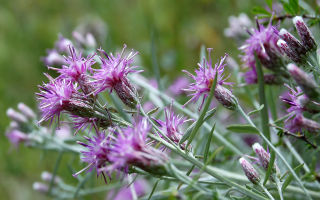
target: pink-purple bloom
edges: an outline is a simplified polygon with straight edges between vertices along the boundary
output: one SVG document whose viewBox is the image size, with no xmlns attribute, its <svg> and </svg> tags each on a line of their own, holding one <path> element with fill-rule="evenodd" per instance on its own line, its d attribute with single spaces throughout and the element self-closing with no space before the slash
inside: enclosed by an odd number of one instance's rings
<svg viewBox="0 0 320 200">
<path fill-rule="evenodd" d="M 56 115 L 59 118 L 62 111 L 66 109 L 71 101 L 71 98 L 76 91 L 76 87 L 70 80 L 60 79 L 53 79 L 50 75 L 46 75 L 48 78 L 50 82 L 43 85 L 44 86 L 39 86 L 40 90 L 40 92 L 35 94 L 38 96 L 38 100 L 40 103 L 39 107 L 42 113 L 42 118 L 39 122 L 46 121 L 49 119 L 53 120 Z"/>
<path fill-rule="evenodd" d="M 231 100 L 230 98 L 232 94 L 227 92 L 223 92 L 222 89 L 228 90 L 222 86 L 225 85 L 232 85 L 232 83 L 226 81 L 229 76 L 225 77 L 224 73 L 224 69 L 225 65 L 224 62 L 227 56 L 227 55 L 221 58 L 220 62 L 216 63 L 213 69 L 212 61 L 210 57 L 208 61 L 204 58 L 202 63 L 198 63 L 199 69 L 195 70 L 196 76 L 187 71 L 183 70 L 186 73 L 196 82 L 190 84 L 188 88 L 183 90 L 190 92 L 192 97 L 185 105 L 191 102 L 197 102 L 202 95 L 203 99 L 199 109 L 201 109 L 205 100 L 208 96 L 211 88 L 215 80 L 216 72 L 217 74 L 217 82 L 216 89 L 219 88 L 219 90 L 216 90 L 215 93 L 217 100 L 225 106 L 226 102 L 223 100 Z M 209 57 L 212 55 L 210 55 L 212 49 L 208 49 L 208 53 Z M 221 97 L 222 92 L 228 96 Z"/>
<path fill-rule="evenodd" d="M 105 57 L 100 56 L 101 64 L 101 68 L 97 69 L 94 69 L 93 79 L 92 83 L 94 84 L 95 88 L 94 94 L 99 93 L 107 89 L 111 90 L 109 91 L 115 90 L 121 100 L 127 105 L 132 108 L 135 108 L 136 104 L 135 98 L 133 97 L 135 92 L 134 88 L 129 81 L 127 77 L 130 73 L 139 73 L 143 70 L 137 70 L 138 66 L 132 66 L 134 60 L 133 58 L 139 53 L 132 51 L 126 55 L 125 54 L 126 45 L 125 44 L 123 50 L 115 55 L 111 54 L 107 54 L 105 51 L 101 50 L 100 51 Z"/>
<path fill-rule="evenodd" d="M 279 34 L 276 28 L 270 24 L 266 27 L 258 23 L 257 22 L 257 27 L 251 35 L 249 39 L 246 40 L 244 45 L 240 49 L 244 52 L 244 56 L 242 58 L 243 62 L 248 66 L 254 69 L 256 61 L 255 58 L 255 53 L 262 64 L 267 68 L 273 70 L 277 70 L 281 65 L 281 58 L 278 56 L 282 54 L 281 49 L 277 46 L 277 42 L 279 38 Z"/>
<path fill-rule="evenodd" d="M 123 186 L 119 191 L 113 190 L 112 190 L 109 192 L 108 193 L 106 200 L 133 200 L 132 192 L 131 191 L 130 187 L 126 186 Z M 132 184 L 134 189 L 137 196 L 137 197 L 141 197 L 147 193 L 149 186 L 147 182 L 143 179 L 139 179 L 135 181 Z M 115 193 L 116 192 L 118 193 Z"/>
<path fill-rule="evenodd" d="M 78 143 L 85 147 L 88 150 L 84 151 L 81 151 L 82 156 L 81 160 L 89 164 L 87 167 L 75 174 L 75 176 L 83 171 L 88 169 L 89 171 L 93 169 L 96 169 L 98 175 L 101 173 L 106 181 L 106 178 L 104 172 L 104 171 L 99 170 L 106 166 L 108 161 L 109 161 L 110 145 L 110 139 L 106 137 L 105 133 L 103 132 L 99 132 L 101 133 L 97 133 L 97 136 L 93 136 L 92 138 L 84 136 L 87 141 L 87 143 L 79 142 Z"/>
<path fill-rule="evenodd" d="M 190 82 L 189 81 L 186 77 L 178 77 L 174 82 L 168 89 L 171 94 L 175 96 L 177 96 L 181 95 L 184 91 L 182 89 L 187 87 L 188 86 Z"/>
<path fill-rule="evenodd" d="M 142 169 L 147 171 L 151 171 L 154 173 L 163 173 L 163 166 L 167 159 L 165 154 L 159 150 L 152 147 L 150 142 L 148 145 L 147 135 L 151 128 L 150 124 L 148 122 L 146 118 L 141 118 L 141 119 L 134 121 L 133 125 L 130 127 L 123 128 L 118 131 L 114 131 L 115 136 L 111 138 L 113 138 L 111 142 L 110 152 L 108 156 L 111 164 L 104 169 L 108 171 L 116 169 L 126 172 L 128 172 L 130 166 L 136 166 Z"/>
<path fill-rule="evenodd" d="M 171 140 L 175 143 L 178 144 L 183 135 L 183 134 L 181 131 L 181 126 L 188 120 L 186 119 L 188 118 L 177 115 L 173 112 L 172 103 L 169 108 L 165 108 L 164 113 L 165 111 L 165 121 L 157 120 L 156 121 L 160 126 L 160 128 L 165 135 Z M 181 148 L 185 148 L 185 144 L 181 144 Z"/>
</svg>

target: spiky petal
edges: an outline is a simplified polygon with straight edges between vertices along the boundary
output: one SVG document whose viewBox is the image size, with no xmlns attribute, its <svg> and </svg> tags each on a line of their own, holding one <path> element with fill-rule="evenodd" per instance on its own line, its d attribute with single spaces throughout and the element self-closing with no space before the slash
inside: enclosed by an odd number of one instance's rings
<svg viewBox="0 0 320 200">
<path fill-rule="evenodd" d="M 199 109 L 201 109 L 205 100 L 208 96 L 216 75 L 217 72 L 217 87 L 218 85 L 222 87 L 224 86 L 222 85 L 232 85 L 232 83 L 226 81 L 229 76 L 227 77 L 223 76 L 225 66 L 224 62 L 227 57 L 227 55 L 225 55 L 225 56 L 221 58 L 220 62 L 216 63 L 213 69 L 213 66 L 211 58 L 208 59 L 210 60 L 203 59 L 203 63 L 198 63 L 199 69 L 195 70 L 196 75 L 194 75 L 189 72 L 185 70 L 182 70 L 186 73 L 196 82 L 190 84 L 188 88 L 184 89 L 185 91 L 190 92 L 192 93 L 188 95 L 193 97 L 186 103 L 184 104 L 186 105 L 190 102 L 194 102 L 198 101 L 201 96 L 203 96 L 203 100 L 201 104 Z M 224 105 L 224 101 L 221 101 L 221 97 L 219 95 L 218 100 L 218 101 Z M 208 49 L 208 55 L 210 56 L 212 49 Z M 218 94 L 219 93 L 215 93 L 216 98 Z"/>
</svg>

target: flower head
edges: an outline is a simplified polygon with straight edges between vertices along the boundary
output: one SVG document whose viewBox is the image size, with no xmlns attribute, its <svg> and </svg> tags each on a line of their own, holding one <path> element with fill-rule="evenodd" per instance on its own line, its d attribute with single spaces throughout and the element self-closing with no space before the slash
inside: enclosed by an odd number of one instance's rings
<svg viewBox="0 0 320 200">
<path fill-rule="evenodd" d="M 64 58 L 57 50 L 53 49 L 49 50 L 47 50 L 47 56 L 41 58 L 41 60 L 45 63 L 43 64 L 51 66 L 54 65 L 58 65 L 58 66 L 62 65 L 66 63 Z"/>
<path fill-rule="evenodd" d="M 320 124 L 317 122 L 313 120 L 309 119 L 298 113 L 299 114 L 294 115 L 294 117 L 293 119 L 289 118 L 286 122 L 285 127 L 286 129 L 293 133 L 300 133 L 304 131 L 309 131 L 307 132 L 313 133 L 318 132 L 320 129 Z"/>
<path fill-rule="evenodd" d="M 59 118 L 60 114 L 69 104 L 71 100 L 72 95 L 76 92 L 76 88 L 74 84 L 70 81 L 63 79 L 53 79 L 50 75 L 46 75 L 50 81 L 50 82 L 43 85 L 44 86 L 39 86 L 40 92 L 35 94 L 39 97 L 37 98 L 40 103 L 39 107 L 42 113 L 42 118 L 39 122 L 45 121 L 49 119 L 53 120 L 52 119 L 56 116 Z"/>
<path fill-rule="evenodd" d="M 258 184 L 260 181 L 260 177 L 258 173 L 251 164 L 251 163 L 248 162 L 245 158 L 241 157 L 239 160 L 239 162 L 241 165 L 245 174 L 249 180 L 250 181 L 254 184 Z"/>
<path fill-rule="evenodd" d="M 293 18 L 293 22 L 300 37 L 303 45 L 307 50 L 308 51 L 313 51 L 317 49 L 317 45 L 311 32 L 308 27 L 303 20 L 304 19 L 300 16 L 297 16 Z"/>
<path fill-rule="evenodd" d="M 251 34 L 250 38 L 246 40 L 244 45 L 240 49 L 246 54 L 241 59 L 250 67 L 255 69 L 255 53 L 259 59 L 264 66 L 269 69 L 274 70 L 280 67 L 281 61 L 280 57 L 277 55 L 282 53 L 281 49 L 277 46 L 277 42 L 279 38 L 278 31 L 275 27 L 270 24 L 266 27 L 265 27 L 257 22 L 258 28 Z"/>
<path fill-rule="evenodd" d="M 304 110 L 305 112 L 305 104 L 309 101 L 307 96 L 303 94 L 302 90 L 298 87 L 297 87 L 294 89 L 289 86 L 290 85 L 285 85 L 289 90 L 288 97 L 281 97 L 282 101 L 283 101 L 290 106 L 287 110 L 288 113 L 290 113 L 294 112 L 294 114 L 301 114 Z"/>
<path fill-rule="evenodd" d="M 199 68 L 195 72 L 196 74 L 194 75 L 184 70 L 184 72 L 188 74 L 195 82 L 190 84 L 188 88 L 183 90 L 187 91 L 192 92 L 189 96 L 193 96 L 185 105 L 189 103 L 190 102 L 196 102 L 202 96 L 203 96 L 203 100 L 201 105 L 200 108 L 201 109 L 205 99 L 208 97 L 211 88 L 215 78 L 217 72 L 217 86 L 220 85 L 220 86 L 225 85 L 232 85 L 232 83 L 226 81 L 229 76 L 225 77 L 223 74 L 225 65 L 224 62 L 227 56 L 226 54 L 225 56 L 221 58 L 220 62 L 215 64 L 214 68 L 213 69 L 211 58 L 209 60 L 203 59 L 203 63 L 198 63 Z M 212 49 L 208 49 L 208 50 L 209 57 Z"/>
<path fill-rule="evenodd" d="M 71 41 L 68 39 L 62 36 L 64 35 L 60 34 L 58 35 L 58 39 L 55 44 L 55 48 L 59 51 L 57 52 L 63 52 L 67 53 L 69 49 L 70 48 L 68 47 L 73 45 Z"/>
<path fill-rule="evenodd" d="M 77 53 L 74 47 L 70 46 L 69 45 L 70 56 L 66 58 L 66 65 L 62 65 L 62 68 L 58 68 L 48 67 L 51 69 L 58 71 L 60 74 L 60 78 L 67 79 L 72 80 L 70 81 L 78 82 L 80 86 L 83 86 L 88 85 L 86 76 L 88 76 L 87 72 L 92 72 L 92 71 L 91 67 L 94 63 L 95 65 L 94 56 L 96 54 L 90 55 L 86 58 L 82 57 L 81 53 L 80 52 L 77 56 Z"/>
<path fill-rule="evenodd" d="M 160 125 L 160 128 L 167 137 L 171 140 L 177 144 L 178 144 L 183 134 L 180 129 L 180 126 L 184 124 L 187 120 L 187 119 L 188 118 L 177 115 L 173 112 L 172 105 L 172 103 L 169 108 L 165 108 L 165 121 L 157 120 L 156 118 L 156 122 Z M 184 145 L 181 146 L 184 147 Z"/>
<path fill-rule="evenodd" d="M 98 174 L 102 173 L 104 177 L 103 171 L 99 170 L 106 166 L 108 161 L 109 161 L 110 145 L 110 139 L 106 137 L 104 132 L 102 132 L 97 134 L 97 136 L 93 136 L 92 138 L 86 137 L 85 138 L 87 141 L 87 143 L 79 142 L 78 143 L 85 147 L 88 150 L 84 151 L 81 151 L 82 158 L 80 159 L 85 162 L 89 164 L 88 167 L 87 167 L 75 174 L 75 176 L 83 171 L 88 169 L 91 170 L 95 168 Z"/>
<path fill-rule="evenodd" d="M 153 173 L 163 173 L 163 165 L 167 158 L 160 150 L 154 148 L 147 143 L 147 135 L 151 127 L 145 118 L 143 118 L 133 123 L 132 127 L 123 128 L 118 131 L 114 131 L 115 136 L 112 141 L 109 158 L 111 165 L 106 168 L 106 170 L 113 170 L 115 169 L 127 172 L 130 166 L 136 166 L 144 170 L 149 171 L 153 171 Z"/>
<path fill-rule="evenodd" d="M 95 86 L 95 94 L 99 93 L 105 90 L 105 89 L 109 89 L 110 91 L 115 90 L 119 97 L 124 103 L 130 107 L 135 108 L 136 104 L 134 97 L 133 97 L 135 90 L 128 80 L 127 76 L 131 73 L 139 73 L 143 70 L 139 70 L 135 69 L 139 66 L 132 66 L 134 61 L 133 59 L 137 52 L 132 51 L 125 56 L 124 53 L 126 46 L 125 44 L 121 53 L 117 53 L 115 56 L 111 53 L 109 56 L 104 50 L 100 50 L 105 57 L 100 57 L 101 63 L 101 69 L 95 69 L 93 77 L 94 81 L 92 82 Z"/>
</svg>

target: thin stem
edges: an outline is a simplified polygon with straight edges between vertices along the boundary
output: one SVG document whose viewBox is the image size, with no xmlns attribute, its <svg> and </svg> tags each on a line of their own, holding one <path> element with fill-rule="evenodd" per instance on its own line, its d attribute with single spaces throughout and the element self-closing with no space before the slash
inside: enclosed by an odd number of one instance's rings
<svg viewBox="0 0 320 200">
<path fill-rule="evenodd" d="M 264 187 L 263 184 L 260 184 L 258 185 L 262 188 L 260 189 L 264 189 L 263 190 L 271 200 L 275 200 L 272 195 L 271 195 L 267 189 L 267 188 Z"/>
</svg>

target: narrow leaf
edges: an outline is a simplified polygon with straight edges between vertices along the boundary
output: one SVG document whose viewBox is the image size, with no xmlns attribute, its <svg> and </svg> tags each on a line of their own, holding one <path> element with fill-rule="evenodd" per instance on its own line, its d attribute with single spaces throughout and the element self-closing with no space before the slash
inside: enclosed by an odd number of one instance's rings
<svg viewBox="0 0 320 200">
<path fill-rule="evenodd" d="M 259 132 L 256 128 L 248 124 L 235 124 L 228 126 L 226 129 L 232 132 L 239 133 L 254 134 L 258 134 Z"/>
<path fill-rule="evenodd" d="M 290 174 L 285 181 L 282 186 L 282 191 L 284 192 L 286 188 L 291 182 L 293 180 L 293 176 L 290 172 Z M 294 170 L 297 174 L 303 166 L 303 163 L 299 165 L 295 168 L 294 169 Z"/>
<path fill-rule="evenodd" d="M 209 137 L 207 140 L 204 153 L 204 163 L 206 163 L 209 152 L 211 141 L 213 134 L 216 124 L 214 124 L 210 132 Z"/>
<path fill-rule="evenodd" d="M 267 171 L 264 179 L 263 185 L 267 185 L 266 184 L 272 172 L 274 164 L 275 158 L 275 153 L 273 150 L 271 153 L 271 156 Z"/>
<path fill-rule="evenodd" d="M 248 115 L 252 115 L 260 111 L 264 108 L 264 104 L 263 104 L 258 107 L 260 108 L 256 108 L 258 109 L 252 111 L 248 113 Z"/>
</svg>

